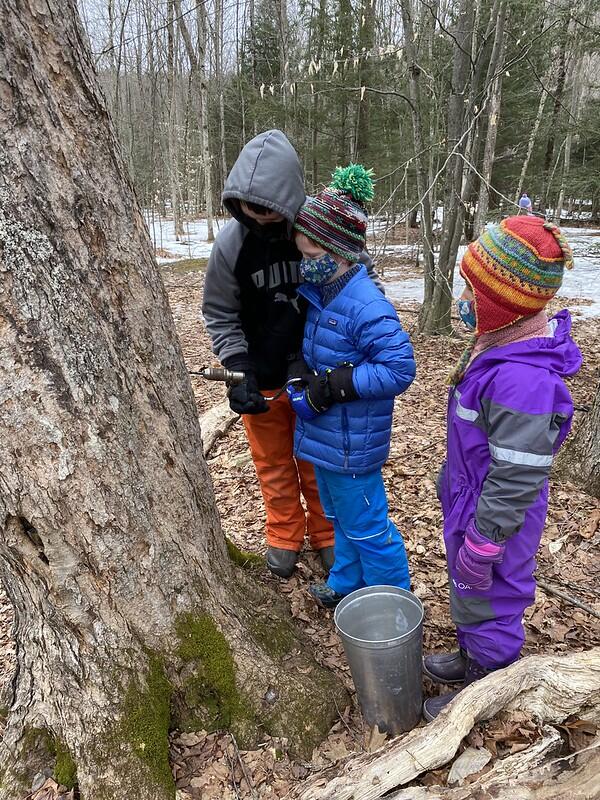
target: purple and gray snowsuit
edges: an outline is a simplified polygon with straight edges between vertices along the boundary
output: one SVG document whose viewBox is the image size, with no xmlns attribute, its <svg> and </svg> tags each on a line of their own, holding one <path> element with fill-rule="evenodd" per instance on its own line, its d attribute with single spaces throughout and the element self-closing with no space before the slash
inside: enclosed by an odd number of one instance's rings
<svg viewBox="0 0 600 800">
<path fill-rule="evenodd" d="M 438 489 L 444 517 L 444 534 L 450 581 L 451 614 L 458 631 L 459 644 L 485 669 L 498 669 L 518 659 L 524 641 L 523 612 L 534 600 L 536 584 L 533 575 L 536 566 L 535 555 L 540 542 L 548 507 L 548 478 L 553 458 L 569 431 L 573 412 L 572 398 L 561 377 L 576 374 L 583 357 L 570 335 L 571 319 L 568 311 L 562 311 L 550 322 L 555 331 L 551 337 L 536 338 L 488 349 L 474 360 L 457 386 L 450 390 L 447 417 L 447 459 L 440 474 Z M 469 589 L 456 577 L 455 563 L 468 523 L 474 519 L 479 532 L 493 541 L 505 543 L 503 563 L 494 565 L 492 586 L 487 592 Z"/>
</svg>

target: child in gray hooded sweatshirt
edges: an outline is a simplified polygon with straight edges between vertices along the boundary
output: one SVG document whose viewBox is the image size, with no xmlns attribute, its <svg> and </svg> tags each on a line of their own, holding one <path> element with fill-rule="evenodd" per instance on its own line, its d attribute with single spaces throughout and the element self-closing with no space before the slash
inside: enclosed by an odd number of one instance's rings
<svg viewBox="0 0 600 800">
<path fill-rule="evenodd" d="M 228 176 L 223 193 L 223 203 L 232 216 L 217 238 L 210 257 L 204 288 L 203 314 L 215 353 L 226 368 L 246 373 L 244 382 L 231 388 L 229 394 L 231 409 L 242 415 L 266 508 L 267 563 L 272 572 L 282 577 L 290 577 L 307 532 L 313 549 L 319 551 L 324 568 L 328 570 L 333 562 L 333 528 L 323 514 L 312 464 L 293 458 L 294 417 L 285 394 L 267 405 L 261 390 L 271 394 L 286 383 L 288 366 L 300 350 L 306 313 L 306 301 L 297 297 L 300 255 L 291 237 L 292 223 L 305 198 L 302 168 L 297 153 L 281 130 L 272 130 L 260 134 L 246 144 Z M 301 492 L 306 502 L 306 513 L 301 502 Z"/>
</svg>

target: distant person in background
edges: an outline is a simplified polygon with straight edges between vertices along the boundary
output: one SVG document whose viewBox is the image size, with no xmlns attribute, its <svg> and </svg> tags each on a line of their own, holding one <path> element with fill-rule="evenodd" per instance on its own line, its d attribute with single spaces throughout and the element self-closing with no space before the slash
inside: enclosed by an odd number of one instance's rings
<svg viewBox="0 0 600 800">
<path fill-rule="evenodd" d="M 518 203 L 519 207 L 519 214 L 524 214 L 528 215 L 532 213 L 532 202 L 526 193 L 523 193 Z"/>
<path fill-rule="evenodd" d="M 450 609 L 457 631 L 459 650 L 448 654 L 434 654 L 424 658 L 425 673 L 437 683 L 466 685 L 519 659 L 525 636 L 522 615 L 535 598 L 535 560 L 548 510 L 548 480 L 553 458 L 569 432 L 573 413 L 572 399 L 563 379 L 578 372 L 583 357 L 571 337 L 571 317 L 565 309 L 549 320 L 545 308 L 561 286 L 564 268 L 572 268 L 572 251 L 558 227 L 535 216 L 514 216 L 490 227 L 468 247 L 459 269 L 467 285 L 458 303 L 460 318 L 475 335 L 451 376 L 447 423 L 447 457 L 437 482 L 444 520 L 444 537 L 450 581 Z M 427 699 L 424 706 L 425 719 L 432 720 L 455 697 L 457 691 Z"/>
</svg>

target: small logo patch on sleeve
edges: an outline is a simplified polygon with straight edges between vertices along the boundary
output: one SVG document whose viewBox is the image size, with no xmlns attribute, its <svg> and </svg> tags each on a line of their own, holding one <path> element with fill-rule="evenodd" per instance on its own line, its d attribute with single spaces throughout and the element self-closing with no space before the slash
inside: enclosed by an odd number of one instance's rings
<svg viewBox="0 0 600 800">
<path fill-rule="evenodd" d="M 336 327 L 338 323 L 338 321 L 337 320 L 333 318 L 329 318 L 328 320 L 328 324 L 334 327 Z"/>
</svg>

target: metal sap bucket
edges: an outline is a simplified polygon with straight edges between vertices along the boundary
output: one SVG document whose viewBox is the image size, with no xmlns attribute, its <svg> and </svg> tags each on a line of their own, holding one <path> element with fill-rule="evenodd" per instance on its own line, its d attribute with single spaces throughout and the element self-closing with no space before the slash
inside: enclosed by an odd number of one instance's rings
<svg viewBox="0 0 600 800">
<path fill-rule="evenodd" d="M 411 730 L 420 721 L 422 705 L 422 633 L 424 610 L 421 601 L 411 592 L 391 586 L 379 585 L 357 590 L 346 596 L 338 605 L 335 611 L 334 620 L 343 642 L 364 719 L 370 727 L 377 725 L 380 731 L 394 735 Z"/>
</svg>

